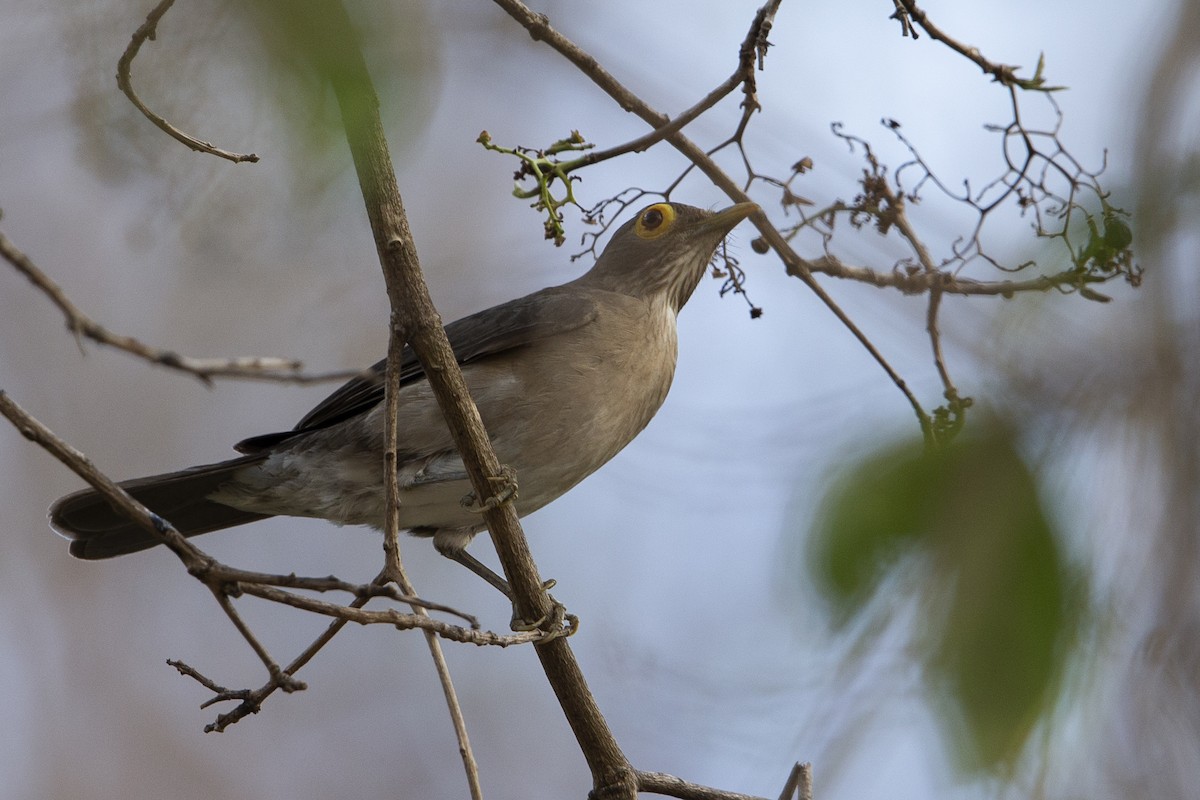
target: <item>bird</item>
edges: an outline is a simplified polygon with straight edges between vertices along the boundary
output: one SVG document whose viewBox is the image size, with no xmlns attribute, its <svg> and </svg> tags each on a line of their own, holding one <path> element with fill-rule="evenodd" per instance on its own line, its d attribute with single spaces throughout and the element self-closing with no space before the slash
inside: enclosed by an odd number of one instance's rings
<svg viewBox="0 0 1200 800">
<path fill-rule="evenodd" d="M 610 460 L 643 430 L 663 404 L 673 379 L 678 351 L 676 320 L 729 232 L 759 207 L 746 201 L 715 212 L 673 202 L 655 202 L 617 229 L 591 268 L 581 277 L 475 313 L 444 327 L 499 460 L 516 473 L 515 509 L 522 517 L 552 502 Z M 123 490 L 189 537 L 280 515 L 322 518 L 337 524 L 384 528 L 386 501 L 384 474 L 384 360 L 347 382 L 307 413 L 291 430 L 246 438 L 233 446 L 242 455 L 222 462 L 121 482 Z M 406 346 L 399 377 L 398 460 L 401 529 L 433 540 L 434 547 L 508 593 L 503 579 L 465 552 L 468 544 L 486 525 L 472 507 L 470 482 L 419 360 Z M 149 549 L 162 541 L 113 507 L 99 492 L 89 489 L 61 497 L 49 509 L 51 527 L 70 541 L 70 555 L 87 560 L 106 559 Z"/>
</svg>

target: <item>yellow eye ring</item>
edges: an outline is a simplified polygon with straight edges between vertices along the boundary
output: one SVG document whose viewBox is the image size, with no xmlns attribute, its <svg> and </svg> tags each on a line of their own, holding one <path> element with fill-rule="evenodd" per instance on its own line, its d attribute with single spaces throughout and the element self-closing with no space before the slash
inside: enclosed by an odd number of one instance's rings
<svg viewBox="0 0 1200 800">
<path fill-rule="evenodd" d="M 676 217 L 675 209 L 668 203 L 658 203 L 643 209 L 639 214 L 635 223 L 634 232 L 640 239 L 652 240 L 661 236 L 673 227 Z"/>
</svg>

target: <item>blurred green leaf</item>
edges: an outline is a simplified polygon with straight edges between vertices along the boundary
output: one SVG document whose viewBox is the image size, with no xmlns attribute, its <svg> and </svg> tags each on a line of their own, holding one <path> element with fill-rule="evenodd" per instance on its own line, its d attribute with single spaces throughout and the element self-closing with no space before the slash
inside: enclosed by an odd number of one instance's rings
<svg viewBox="0 0 1200 800">
<path fill-rule="evenodd" d="M 832 604 L 836 623 L 840 625 L 867 603 L 888 567 L 913 545 L 922 516 L 922 487 L 931 478 L 925 473 L 933 463 L 923 458 L 921 442 L 907 442 L 872 455 L 851 471 L 826 497 L 823 525 L 814 538 L 813 553 L 807 562 L 824 596 Z"/>
<path fill-rule="evenodd" d="M 380 96 L 380 111 L 390 140 L 401 144 L 415 138 L 428 123 L 440 82 L 441 65 L 438 38 L 426 10 L 419 4 L 357 4 L 347 10 L 352 16 L 347 19 L 340 7 L 325 0 L 254 0 L 237 5 L 238 13 L 246 16 L 259 36 L 265 61 L 256 78 L 266 82 L 282 116 L 290 120 L 289 131 L 306 142 L 311 158 L 332 151 L 344 159 L 342 121 L 329 85 L 340 84 L 347 102 L 373 104 L 375 92 Z M 364 82 L 361 67 L 365 58 L 373 88 Z"/>
<path fill-rule="evenodd" d="M 1076 621 L 1071 612 L 1078 585 L 1059 552 L 1057 536 L 1042 508 L 1033 476 L 1018 456 L 1005 429 L 995 425 L 937 451 L 927 453 L 919 440 L 883 448 L 857 465 L 830 491 L 808 564 L 839 625 L 861 612 L 889 571 L 907 554 L 922 557 L 932 578 L 918 586 L 924 612 L 915 650 L 923 658 L 925 683 L 958 766 L 973 771 L 1000 769 L 1018 757 L 1036 723 L 1052 704 Z"/>
</svg>

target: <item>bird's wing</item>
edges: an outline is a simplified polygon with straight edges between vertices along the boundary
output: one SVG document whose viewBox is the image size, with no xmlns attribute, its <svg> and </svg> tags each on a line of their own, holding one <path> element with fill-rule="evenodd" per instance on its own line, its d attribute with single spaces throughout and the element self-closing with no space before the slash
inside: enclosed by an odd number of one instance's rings
<svg viewBox="0 0 1200 800">
<path fill-rule="evenodd" d="M 559 287 L 553 287 L 482 311 L 451 323 L 445 329 L 458 363 L 462 365 L 517 348 L 582 327 L 595 319 L 598 312 L 597 301 L 591 296 Z M 291 431 L 254 436 L 238 443 L 234 448 L 243 453 L 258 452 L 296 435 L 330 426 L 367 411 L 384 400 L 383 377 L 387 360 L 380 360 L 364 374 L 348 381 L 306 414 Z M 406 346 L 403 353 L 400 374 L 401 386 L 423 379 L 426 374 L 411 348 Z"/>
</svg>

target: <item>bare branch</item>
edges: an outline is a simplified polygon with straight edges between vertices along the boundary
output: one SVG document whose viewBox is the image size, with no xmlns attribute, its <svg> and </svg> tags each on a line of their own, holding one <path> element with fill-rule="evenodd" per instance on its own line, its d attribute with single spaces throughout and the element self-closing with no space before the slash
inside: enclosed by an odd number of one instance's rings
<svg viewBox="0 0 1200 800">
<path fill-rule="evenodd" d="M 897 7 L 893 17 L 899 19 L 904 27 L 904 35 L 909 36 L 915 40 L 917 36 L 911 25 L 910 19 L 933 38 L 976 64 L 985 74 L 989 74 L 997 81 L 1007 86 L 1018 84 L 1015 74 L 1016 67 L 993 62 L 985 58 L 977 48 L 963 44 L 946 34 L 929 20 L 924 11 L 917 6 L 913 0 L 894 0 Z"/>
<path fill-rule="evenodd" d="M 135 500 L 118 485 L 97 469 L 93 463 L 80 451 L 68 444 L 11 399 L 6 392 L 0 389 L 0 413 L 10 421 L 24 437 L 40 446 L 82 478 L 103 495 L 107 501 L 174 552 L 189 569 L 203 569 L 212 563 L 212 559 L 201 552 L 185 538 L 167 521 L 155 514 Z"/>
<path fill-rule="evenodd" d="M 123 351 L 157 365 L 185 372 L 210 385 L 214 377 L 225 377 L 305 384 L 347 379 L 364 374 L 360 370 L 310 374 L 301 373 L 302 364 L 299 360 L 270 357 L 198 358 L 181 355 L 172 351 L 151 347 L 132 337 L 114 333 L 93 320 L 75 305 L 57 283 L 50 278 L 4 235 L 0 232 L 0 255 L 22 274 L 62 312 L 68 328 L 77 338 L 84 337 L 102 345 Z"/>
<path fill-rule="evenodd" d="M 317 578 L 255 572 L 233 568 L 217 562 L 213 562 L 200 569 L 193 570 L 193 576 L 210 585 L 236 585 L 240 591 L 247 585 L 273 586 L 317 592 L 344 592 L 363 599 L 386 598 L 430 611 L 436 611 L 456 616 L 465 621 L 474 631 L 479 628 L 478 620 L 472 615 L 449 606 L 425 600 L 388 583 L 377 580 L 369 584 L 354 584 L 332 576 Z"/>
<path fill-rule="evenodd" d="M 175 0 L 162 0 L 148 15 L 146 20 L 134 33 L 118 64 L 117 81 L 120 88 L 138 110 L 159 128 L 194 151 L 203 152 L 229 160 L 235 163 L 260 161 L 256 154 L 239 154 L 220 149 L 208 142 L 202 141 L 179 130 L 147 107 L 133 89 L 131 79 L 131 65 L 145 40 L 155 40 L 158 22 L 173 5 Z"/>
<path fill-rule="evenodd" d="M 680 798 L 684 800 L 764 800 L 764 798 L 740 793 L 726 791 L 688 782 L 675 776 L 663 773 L 638 771 L 636 774 L 639 791 Z"/>
<path fill-rule="evenodd" d="M 209 587 L 218 603 L 235 627 L 262 662 L 273 682 L 286 692 L 300 691 L 307 687 L 304 683 L 285 673 L 248 626 L 234 607 L 224 586 L 210 586 Z M 274 589 L 264 590 L 286 594 Z"/>
<path fill-rule="evenodd" d="M 248 715 L 258 713 L 264 700 L 281 687 L 273 681 L 269 681 L 265 685 L 254 691 L 244 690 L 233 692 L 226 690 L 218 690 L 214 696 L 200 706 L 205 708 L 219 702 L 236 699 L 242 701 L 234 709 L 218 716 L 216 720 L 204 728 L 205 732 L 222 732 Z M 288 675 L 293 675 L 303 667 L 341 631 L 349 621 L 345 616 L 334 619 L 322 634 L 307 646 L 283 671 Z M 208 688 L 213 691 L 215 686 L 193 670 L 187 672 L 180 668 L 181 673 L 195 678 Z M 352 609 L 359 609 L 370 600 L 367 596 L 359 596 L 348 607 Z M 382 572 L 372 584 L 379 584 L 383 579 Z"/>
<path fill-rule="evenodd" d="M 490 631 L 470 629 L 436 620 L 425 614 L 416 613 L 410 614 L 392 609 L 369 610 L 336 604 L 258 584 L 245 584 L 239 586 L 242 593 L 258 597 L 299 609 L 363 625 L 387 625 L 402 630 L 419 629 L 451 641 L 479 646 L 495 646 L 504 648 L 516 645 L 535 644 L 551 634 L 539 631 L 520 632 L 509 634 L 501 634 Z"/>
</svg>

